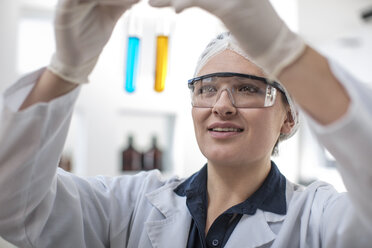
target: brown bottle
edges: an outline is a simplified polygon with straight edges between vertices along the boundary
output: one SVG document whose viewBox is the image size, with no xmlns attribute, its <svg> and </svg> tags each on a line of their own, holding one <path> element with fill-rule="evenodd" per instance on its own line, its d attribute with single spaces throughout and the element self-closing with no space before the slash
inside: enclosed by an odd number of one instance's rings
<svg viewBox="0 0 372 248">
<path fill-rule="evenodd" d="M 154 136 L 152 138 L 152 147 L 147 151 L 143 154 L 143 170 L 148 170 L 157 169 L 162 170 L 162 152 L 158 147 L 157 142 L 157 138 L 158 137 Z"/>
<path fill-rule="evenodd" d="M 122 155 L 122 170 L 125 171 L 134 171 L 141 170 L 142 166 L 141 159 L 141 153 L 139 152 L 133 147 L 134 139 L 132 135 L 128 135 L 128 144 L 127 148 L 123 150 Z"/>
</svg>

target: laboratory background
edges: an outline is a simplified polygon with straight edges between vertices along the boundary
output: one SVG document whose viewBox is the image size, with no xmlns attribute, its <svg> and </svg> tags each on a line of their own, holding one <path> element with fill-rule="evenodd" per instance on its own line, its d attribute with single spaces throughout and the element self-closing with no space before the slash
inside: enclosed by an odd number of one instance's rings
<svg viewBox="0 0 372 248">
<path fill-rule="evenodd" d="M 187 10 L 177 15 L 169 9 L 154 9 L 148 6 L 146 1 L 142 1 L 123 16 L 116 27 L 112 36 L 90 78 L 91 82 L 83 87 L 76 106 L 60 166 L 73 173 L 84 177 L 98 175 L 114 176 L 137 173 L 139 170 L 160 169 L 166 177 L 172 175 L 187 177 L 201 168 L 206 160 L 199 151 L 194 134 L 191 112 L 191 106 L 187 80 L 192 78 L 198 57 L 210 40 L 226 28 L 218 20 L 206 12 L 195 8 Z M 327 56 L 335 59 L 361 81 L 372 86 L 372 0 L 271 0 L 274 6 L 286 23 L 309 43 Z M 54 50 L 53 21 L 53 13 L 56 0 L 13 0 L 0 2 L 0 91 L 2 92 L 22 75 L 47 65 Z M 336 168 L 337 164 L 332 157 L 324 148 L 320 147 L 302 120 L 302 126 L 296 135 L 287 141 L 282 142 L 279 147 L 279 155 L 272 158 L 284 175 L 292 181 L 306 185 L 315 180 L 323 180 L 332 184 L 340 191 L 346 191 Z M 0 248 L 13 247 L 0 238 Z"/>
</svg>

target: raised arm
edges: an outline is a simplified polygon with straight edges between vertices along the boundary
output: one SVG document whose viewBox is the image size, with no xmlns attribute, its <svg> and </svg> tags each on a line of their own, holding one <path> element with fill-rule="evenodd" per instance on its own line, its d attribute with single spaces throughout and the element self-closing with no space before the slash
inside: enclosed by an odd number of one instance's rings
<svg viewBox="0 0 372 248">
<path fill-rule="evenodd" d="M 343 86 L 334 75 L 329 67 L 328 60 L 316 51 L 307 45 L 303 54 L 293 63 L 284 68 L 278 75 L 279 80 L 280 80 L 294 97 L 296 101 L 310 116 L 321 124 L 325 125 L 330 124 L 339 119 L 346 114 L 350 104 L 350 97 Z"/>
<path fill-rule="evenodd" d="M 280 79 L 281 83 L 285 85 L 300 106 L 307 111 L 315 119 L 323 124 L 328 124 L 338 119 L 346 112 L 349 101 L 349 97 L 341 85 L 332 74 L 324 57 L 308 46 L 304 42 L 300 37 L 290 31 L 286 25 L 279 17 L 268 0 L 232 0 L 227 2 L 223 0 L 214 1 L 210 0 L 150 0 L 150 4 L 156 7 L 173 6 L 178 13 L 188 7 L 197 6 L 205 9 L 220 18 L 237 39 L 246 52 L 250 55 L 254 62 L 261 66 L 268 75 L 274 79 Z"/>
<path fill-rule="evenodd" d="M 67 81 L 56 75 L 49 70 L 47 68 L 40 77 L 38 81 L 35 85 L 19 109 L 20 111 L 25 109 L 34 104 L 41 102 L 48 102 L 71 91 L 79 85 Z"/>
<path fill-rule="evenodd" d="M 4 93 L 0 114 L 0 235 L 20 247 L 90 247 L 107 246 L 109 225 L 108 215 L 111 202 L 107 198 L 109 193 L 102 183 L 92 183 L 66 174 L 56 173 L 59 159 L 63 149 L 75 102 L 79 91 L 74 89 L 80 84 L 88 82 L 88 77 L 95 65 L 99 55 L 110 36 L 116 22 L 122 13 L 138 0 L 60 0 L 57 7 L 55 24 L 56 38 L 56 51 L 48 68 L 33 73 L 21 79 Z M 100 208 L 86 207 L 90 204 L 102 207 Z M 89 195 L 86 200 L 81 200 L 81 196 Z M 87 208 L 95 210 L 86 212 Z M 66 215 L 62 217 L 66 210 Z"/>
<path fill-rule="evenodd" d="M 365 87 L 306 44 L 299 36 L 292 32 L 280 18 L 268 0 L 150 0 L 150 4 L 156 7 L 173 6 L 177 12 L 189 7 L 200 7 L 219 17 L 236 38 L 242 47 L 250 56 L 255 63 L 262 67 L 266 74 L 273 79 L 278 79 L 289 91 L 296 101 L 306 113 L 312 129 L 322 143 L 334 156 L 338 162 L 340 171 L 353 203 L 354 214 L 350 215 L 345 214 L 338 216 L 338 220 L 352 219 L 359 214 L 359 222 L 365 223 L 351 227 L 339 226 L 340 243 L 348 235 L 342 236 L 342 230 L 352 229 L 356 232 L 361 228 L 369 227 L 369 233 L 372 233 L 372 172 L 371 160 L 372 134 L 371 128 L 372 124 L 372 92 Z"/>
<path fill-rule="evenodd" d="M 91 0 L 87 1 L 81 0 L 59 0 L 56 10 L 54 25 L 56 45 L 56 50 L 47 69 L 42 75 L 37 83 L 21 107 L 22 110 L 37 102 L 47 102 L 72 90 L 80 84 L 88 83 L 88 78 L 97 63 L 99 56 L 109 39 L 117 21 L 124 12 L 139 0 Z"/>
</svg>

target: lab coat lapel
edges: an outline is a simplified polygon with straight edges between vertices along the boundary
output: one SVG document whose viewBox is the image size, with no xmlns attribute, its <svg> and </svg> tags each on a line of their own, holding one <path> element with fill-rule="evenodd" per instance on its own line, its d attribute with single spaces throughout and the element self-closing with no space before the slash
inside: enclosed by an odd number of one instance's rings
<svg viewBox="0 0 372 248">
<path fill-rule="evenodd" d="M 238 224 L 235 228 L 226 244 L 225 248 L 239 247 L 250 248 L 257 247 L 261 247 L 271 242 L 275 239 L 276 235 L 271 229 L 268 223 L 268 221 L 272 222 L 283 221 L 285 216 L 266 212 L 264 212 L 258 208 L 254 215 L 243 215 L 243 216 Z"/>
<path fill-rule="evenodd" d="M 170 185 L 161 188 L 147 195 L 148 199 L 158 211 L 151 213 L 149 219 L 146 223 L 146 230 L 152 245 L 152 247 L 157 247 L 161 248 L 166 247 L 185 247 L 187 243 L 189 231 L 191 223 L 191 215 L 190 215 L 186 205 L 186 197 L 179 196 L 173 192 L 174 186 Z M 160 210 L 161 215 L 158 214 Z"/>
</svg>

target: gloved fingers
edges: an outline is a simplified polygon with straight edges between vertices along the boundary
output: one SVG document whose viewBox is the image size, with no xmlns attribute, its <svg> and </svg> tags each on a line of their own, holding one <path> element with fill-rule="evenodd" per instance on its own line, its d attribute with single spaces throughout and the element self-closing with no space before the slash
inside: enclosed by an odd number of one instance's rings
<svg viewBox="0 0 372 248">
<path fill-rule="evenodd" d="M 98 4 L 94 1 L 86 1 L 75 6 L 58 8 L 56 9 L 55 24 L 55 28 L 63 27 L 72 26 L 82 22 L 86 21 L 87 17 L 93 14 L 97 20 L 103 18 L 103 23 L 110 22 L 115 22 L 121 17 L 124 12 L 132 6 L 132 3 L 125 2 L 125 4 L 117 5 L 108 5 Z M 134 0 L 137 2 L 139 0 Z"/>
<path fill-rule="evenodd" d="M 172 6 L 172 0 L 149 0 L 149 2 L 150 6 L 155 7 L 168 7 Z"/>
<path fill-rule="evenodd" d="M 80 23 L 88 16 L 95 7 L 95 3 L 87 3 L 78 5 L 66 7 L 60 7 L 56 9 L 56 13 L 54 22 L 55 26 L 55 28 L 64 28 L 71 27 Z"/>
<path fill-rule="evenodd" d="M 57 4 L 57 8 L 59 9 L 63 8 L 62 9 L 74 7 L 80 4 L 81 2 L 82 1 L 74 0 L 58 0 Z"/>
<path fill-rule="evenodd" d="M 197 6 L 197 4 L 192 0 L 149 0 L 149 4 L 154 7 L 173 7 L 177 13 L 179 13 L 185 9 L 190 7 Z"/>
<path fill-rule="evenodd" d="M 108 15 L 106 16 L 110 18 L 114 21 L 117 21 L 122 15 L 125 11 L 131 8 L 131 6 L 139 2 L 141 0 L 95 0 L 93 1 L 97 3 L 97 7 L 102 9 Z"/>
<path fill-rule="evenodd" d="M 50 64 L 49 68 L 57 75 L 71 82 L 80 83 L 88 82 L 88 77 L 93 69 L 103 48 L 107 43 L 118 20 L 123 13 L 140 0 L 59 0 L 56 12 L 54 23 L 56 42 L 56 51 Z"/>
<path fill-rule="evenodd" d="M 130 6 L 134 4 L 139 2 L 141 0 L 59 0 L 57 4 L 57 7 L 60 8 L 69 8 L 77 6 L 83 4 L 92 3 L 96 3 L 102 5 L 115 5 L 115 6 L 119 5 Z"/>
<path fill-rule="evenodd" d="M 141 0 L 91 0 L 89 1 L 94 1 L 98 3 L 98 4 L 105 5 L 117 5 L 115 6 L 121 5 L 126 6 L 130 6 L 139 2 Z M 84 1 L 88 1 L 90 0 L 86 0 Z M 84 0 L 80 0 L 82 1 Z"/>
<path fill-rule="evenodd" d="M 122 16 L 124 12 L 130 8 L 132 4 L 128 5 L 116 5 L 115 7 L 113 6 L 98 6 L 101 8 L 105 9 L 106 14 L 109 19 L 110 17 L 112 21 L 115 22 Z"/>
</svg>

